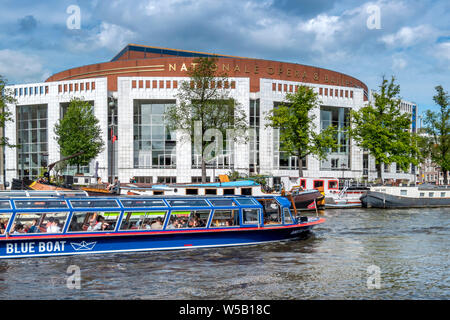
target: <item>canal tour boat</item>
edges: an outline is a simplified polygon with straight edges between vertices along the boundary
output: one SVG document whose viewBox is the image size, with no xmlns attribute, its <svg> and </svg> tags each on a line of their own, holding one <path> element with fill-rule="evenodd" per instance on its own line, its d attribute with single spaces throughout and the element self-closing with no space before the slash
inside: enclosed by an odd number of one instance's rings
<svg viewBox="0 0 450 320">
<path fill-rule="evenodd" d="M 292 202 L 285 197 L 277 196 L 255 197 L 251 196 L 193 197 L 182 197 L 178 196 L 154 197 L 81 197 L 39 198 L 35 197 L 0 199 L 0 258 L 14 258 L 106 253 L 131 252 L 250 245 L 299 238 L 316 225 L 324 222 L 324 218 L 314 217 L 300 217 L 295 215 L 291 207 Z"/>
</svg>

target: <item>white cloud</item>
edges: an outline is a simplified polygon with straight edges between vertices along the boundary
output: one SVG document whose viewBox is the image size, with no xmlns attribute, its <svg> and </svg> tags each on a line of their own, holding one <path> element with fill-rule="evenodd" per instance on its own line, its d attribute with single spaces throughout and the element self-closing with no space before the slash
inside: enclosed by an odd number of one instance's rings
<svg viewBox="0 0 450 320">
<path fill-rule="evenodd" d="M 11 83 L 15 81 L 26 82 L 38 82 L 46 80 L 50 74 L 49 70 L 44 70 L 43 66 L 38 57 L 13 50 L 5 49 L 0 51 L 0 73 Z"/>
<path fill-rule="evenodd" d="M 404 56 L 394 55 L 392 61 L 392 69 L 396 71 L 398 71 L 404 69 L 407 65 L 408 64 Z"/>
<path fill-rule="evenodd" d="M 436 45 L 434 52 L 434 55 L 440 60 L 444 60 L 450 61 L 450 42 L 444 42 Z"/>
<path fill-rule="evenodd" d="M 108 48 L 112 50 L 120 50 L 128 43 L 133 41 L 131 40 L 135 37 L 135 33 L 132 31 L 117 25 L 108 23 L 106 22 L 102 22 L 101 27 L 101 31 L 95 36 L 94 40 L 98 41 L 98 46 Z"/>
<path fill-rule="evenodd" d="M 434 40 L 437 35 L 437 33 L 431 26 L 427 25 L 420 25 L 415 27 L 405 27 L 401 28 L 398 32 L 386 35 L 380 38 L 380 41 L 384 43 L 390 47 L 408 47 L 413 46 L 426 41 Z"/>
</svg>

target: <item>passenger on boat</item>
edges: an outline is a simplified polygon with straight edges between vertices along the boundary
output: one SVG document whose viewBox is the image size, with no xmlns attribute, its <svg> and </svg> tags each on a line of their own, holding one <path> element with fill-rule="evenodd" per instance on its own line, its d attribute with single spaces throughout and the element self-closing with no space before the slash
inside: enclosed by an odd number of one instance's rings
<svg viewBox="0 0 450 320">
<path fill-rule="evenodd" d="M 162 220 L 159 216 L 151 225 L 151 229 L 162 229 L 163 225 Z"/>
<path fill-rule="evenodd" d="M 53 219 L 53 220 L 49 227 L 47 227 L 47 233 L 57 233 L 61 232 L 61 229 L 59 225 L 59 220 L 57 219 Z"/>
<path fill-rule="evenodd" d="M 0 233 L 3 234 L 5 233 L 8 222 L 8 219 L 1 219 L 0 222 Z"/>
<path fill-rule="evenodd" d="M 79 223 L 78 225 L 78 220 L 75 214 L 74 216 L 73 214 L 70 226 L 70 231 L 82 231 L 82 227 L 81 227 Z"/>
<path fill-rule="evenodd" d="M 37 219 L 33 219 L 31 225 L 28 229 L 27 233 L 38 233 L 40 231 L 39 228 L 37 224 L 38 224 L 38 220 Z"/>
<path fill-rule="evenodd" d="M 48 219 L 48 221 L 45 228 L 46 228 L 47 231 L 53 224 L 54 220 L 54 219 L 55 218 L 51 217 Z"/>
<path fill-rule="evenodd" d="M 12 234 L 20 234 L 25 233 L 24 230 L 24 226 L 20 223 L 16 224 L 14 224 L 12 228 L 14 231 L 13 230 Z"/>
<path fill-rule="evenodd" d="M 115 194 L 119 194 L 120 192 L 119 193 L 120 187 L 120 183 L 117 177 L 116 177 L 113 184 L 111 184 L 108 186 L 108 190 L 113 193 Z"/>
<path fill-rule="evenodd" d="M 90 231 L 97 231 L 106 230 L 104 229 L 108 227 L 108 224 L 105 222 L 103 221 L 105 220 L 103 216 L 99 215 L 97 218 L 97 220 L 91 220 L 90 225 L 87 230 Z"/>
</svg>

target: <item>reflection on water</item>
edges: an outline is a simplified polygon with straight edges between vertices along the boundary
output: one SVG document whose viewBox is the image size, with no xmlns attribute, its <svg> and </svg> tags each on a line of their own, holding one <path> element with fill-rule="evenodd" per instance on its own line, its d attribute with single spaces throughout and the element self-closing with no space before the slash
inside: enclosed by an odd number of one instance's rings
<svg viewBox="0 0 450 320">
<path fill-rule="evenodd" d="M 63 257 L 36 258 L 0 261 L 0 299 L 7 299 L 446 299 L 450 298 L 449 250 L 450 229 L 449 208 L 434 209 L 382 210 L 372 209 L 328 210 L 323 214 L 327 220 L 324 224 L 317 226 L 307 239 L 254 246 L 157 252 Z M 68 289 L 67 281 L 71 274 L 67 272 L 69 265 L 79 266 L 81 275 L 81 289 Z M 380 271 L 380 289 L 368 289 L 369 266 L 377 266 Z"/>
</svg>

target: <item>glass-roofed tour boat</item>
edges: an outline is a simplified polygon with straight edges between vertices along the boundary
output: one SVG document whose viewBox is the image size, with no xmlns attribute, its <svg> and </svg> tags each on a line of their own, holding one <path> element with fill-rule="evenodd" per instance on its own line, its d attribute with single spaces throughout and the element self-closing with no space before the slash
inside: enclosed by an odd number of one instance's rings
<svg viewBox="0 0 450 320">
<path fill-rule="evenodd" d="M 278 196 L 255 197 L 251 196 L 202 196 L 120 197 L 80 197 L 62 196 L 60 197 L 19 197 L 0 200 L 0 258 L 11 258 L 101 253 L 129 252 L 248 245 L 298 238 L 314 226 L 325 221 L 322 217 L 300 217 L 290 201 L 286 197 Z"/>
</svg>

